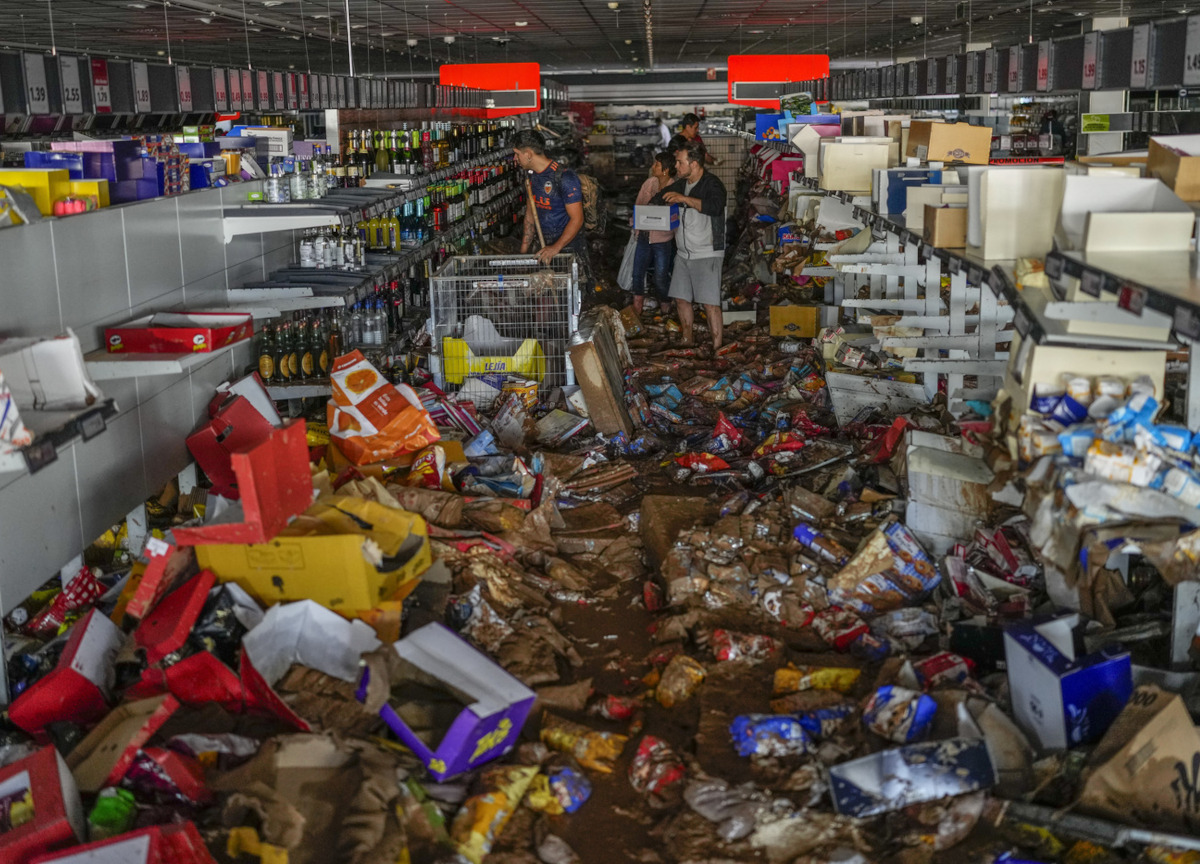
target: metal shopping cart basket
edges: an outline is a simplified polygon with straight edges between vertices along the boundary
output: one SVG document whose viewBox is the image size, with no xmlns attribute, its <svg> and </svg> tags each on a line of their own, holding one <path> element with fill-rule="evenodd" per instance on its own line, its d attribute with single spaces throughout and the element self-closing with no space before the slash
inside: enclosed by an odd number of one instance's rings
<svg viewBox="0 0 1200 864">
<path fill-rule="evenodd" d="M 533 255 L 501 256 L 453 256 L 430 279 L 431 370 L 439 387 L 457 390 L 469 379 L 514 374 L 537 380 L 541 390 L 574 383 L 574 375 L 567 353 L 571 336 L 577 329 L 580 306 L 578 267 L 574 254 L 560 254 L 544 267 Z"/>
</svg>

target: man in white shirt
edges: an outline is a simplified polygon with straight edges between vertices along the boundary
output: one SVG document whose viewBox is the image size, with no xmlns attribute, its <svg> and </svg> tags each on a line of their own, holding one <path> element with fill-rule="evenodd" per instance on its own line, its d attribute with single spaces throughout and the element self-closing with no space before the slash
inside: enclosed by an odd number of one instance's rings
<svg viewBox="0 0 1200 864">
<path fill-rule="evenodd" d="M 658 117 L 658 132 L 660 136 L 659 150 L 668 150 L 672 135 L 664 117 L 660 114 Z"/>
</svg>

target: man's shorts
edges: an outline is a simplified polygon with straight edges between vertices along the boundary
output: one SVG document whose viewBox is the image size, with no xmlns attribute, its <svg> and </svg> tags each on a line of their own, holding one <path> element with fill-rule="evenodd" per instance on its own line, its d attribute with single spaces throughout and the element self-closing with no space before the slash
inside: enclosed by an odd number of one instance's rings
<svg viewBox="0 0 1200 864">
<path fill-rule="evenodd" d="M 669 293 L 671 298 L 711 305 L 721 305 L 721 275 L 723 259 L 721 256 L 688 259 L 678 254 L 675 260 Z"/>
</svg>

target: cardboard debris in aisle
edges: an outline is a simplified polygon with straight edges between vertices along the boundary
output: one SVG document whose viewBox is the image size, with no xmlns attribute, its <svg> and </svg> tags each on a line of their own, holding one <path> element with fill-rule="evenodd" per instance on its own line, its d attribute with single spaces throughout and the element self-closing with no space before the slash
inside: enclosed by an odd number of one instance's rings
<svg viewBox="0 0 1200 864">
<path fill-rule="evenodd" d="M 1188 632 L 1171 633 L 1172 586 L 1193 580 L 1200 553 L 1200 484 L 1192 436 L 1172 417 L 1164 350 L 1145 381 L 1102 366 L 1096 353 L 1014 354 L 1011 388 L 992 405 L 969 399 L 960 411 L 903 369 L 915 352 L 886 341 L 920 336 L 899 315 L 826 308 L 831 256 L 870 249 L 854 204 L 782 188 L 790 169 L 767 147 L 749 153 L 723 270 L 722 314 L 731 313 L 719 351 L 682 345 L 671 310 L 590 304 L 575 340 L 473 344 L 491 358 L 535 342 L 533 368 L 434 384 L 428 338 L 414 333 L 412 362 L 375 362 L 357 351 L 335 360 L 335 393 L 284 421 L 251 377 L 221 390 L 192 438 L 203 476 L 189 493 L 170 487 L 147 504 L 149 540 L 132 524 L 115 526 L 87 550 L 87 566 L 26 598 L 5 617 L 11 704 L 0 742 L 0 861 L 277 861 L 295 864 L 469 861 L 803 862 L 1011 860 L 1136 861 L 1113 821 L 1184 833 L 1194 828 L 1196 730 L 1186 707 L 1196 670 Z M 909 177 L 891 166 L 904 134 L 883 113 L 786 128 L 837 159 L 861 145 L 883 158 L 889 201 Z M 909 146 L 974 148 L 974 126 L 943 124 L 910 133 Z M 840 120 L 884 142 L 824 139 L 809 128 L 841 129 Z M 548 381 L 550 365 L 571 363 L 577 385 Z M 883 181 L 843 164 L 846 182 Z"/>
</svg>

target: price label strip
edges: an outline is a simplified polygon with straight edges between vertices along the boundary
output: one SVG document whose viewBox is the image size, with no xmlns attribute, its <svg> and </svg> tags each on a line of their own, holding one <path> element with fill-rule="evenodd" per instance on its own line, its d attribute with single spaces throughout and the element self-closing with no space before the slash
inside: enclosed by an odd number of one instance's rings
<svg viewBox="0 0 1200 864">
<path fill-rule="evenodd" d="M 96 113 L 111 113 L 111 92 L 107 61 L 103 59 L 91 58 L 90 64 L 93 92 L 93 101 Z"/>
<path fill-rule="evenodd" d="M 31 115 L 44 115 L 50 113 L 49 94 L 46 77 L 45 62 L 44 56 L 40 54 L 26 53 L 23 57 L 27 111 Z"/>
<path fill-rule="evenodd" d="M 1082 274 L 1081 279 L 1080 290 L 1084 293 L 1092 297 L 1098 298 L 1101 294 L 1102 282 L 1101 274 L 1092 270 L 1085 270 Z"/>
<path fill-rule="evenodd" d="M 1200 16 L 1191 16 L 1187 20 L 1183 77 L 1182 83 L 1186 86 L 1200 85 Z"/>
<path fill-rule="evenodd" d="M 64 112 L 68 114 L 83 114 L 83 96 L 79 68 L 79 58 L 71 56 L 59 56 L 61 86 Z"/>
<path fill-rule="evenodd" d="M 1099 34 L 1096 30 L 1085 34 L 1084 35 L 1082 88 L 1086 90 L 1095 89 L 1097 82 L 1097 63 L 1099 39 Z"/>
<path fill-rule="evenodd" d="M 1130 86 L 1137 88 L 1147 87 L 1148 81 L 1148 62 L 1151 24 L 1143 24 L 1133 27 L 1133 43 L 1131 55 L 1131 65 Z M 1189 20 L 1188 33 L 1190 37 L 1191 29 Z"/>
<path fill-rule="evenodd" d="M 135 110 L 139 113 L 150 113 L 151 105 L 148 70 L 147 64 L 135 61 L 131 64 L 133 77 Z"/>
</svg>

